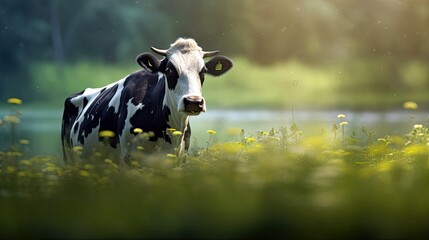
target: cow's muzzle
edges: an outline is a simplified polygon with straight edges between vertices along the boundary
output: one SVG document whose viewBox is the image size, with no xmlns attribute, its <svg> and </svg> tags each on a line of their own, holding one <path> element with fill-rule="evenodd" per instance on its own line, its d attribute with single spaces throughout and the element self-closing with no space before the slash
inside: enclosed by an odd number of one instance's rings
<svg viewBox="0 0 429 240">
<path fill-rule="evenodd" d="M 183 99 L 184 103 L 184 112 L 189 115 L 197 115 L 205 111 L 204 105 L 205 103 L 203 98 L 196 96 L 188 96 Z"/>
</svg>

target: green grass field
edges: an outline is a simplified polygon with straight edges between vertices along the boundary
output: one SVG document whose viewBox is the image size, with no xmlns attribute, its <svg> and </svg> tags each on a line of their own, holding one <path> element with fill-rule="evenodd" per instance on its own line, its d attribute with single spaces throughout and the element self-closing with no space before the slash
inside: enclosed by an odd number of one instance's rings
<svg viewBox="0 0 429 240">
<path fill-rule="evenodd" d="M 207 146 L 183 159 L 172 155 L 144 155 L 137 150 L 128 168 L 120 170 L 115 160 L 98 157 L 82 162 L 64 165 L 61 160 L 51 156 L 34 156 L 25 149 L 31 142 L 13 140 L 15 144 L 10 146 L 3 141 L 4 150 L 0 152 L 0 237 L 5 238 L 224 238 L 264 238 L 281 237 L 304 238 L 420 238 L 428 235 L 429 202 L 429 129 L 420 123 L 410 127 L 410 132 L 403 136 L 389 135 L 376 139 L 373 132 L 365 128 L 361 130 L 364 137 L 358 138 L 347 129 L 347 117 L 339 115 L 339 119 L 328 129 L 317 135 L 308 136 L 299 129 L 299 124 L 263 132 L 244 134 L 234 128 L 230 132 L 235 141 L 214 143 L 213 137 L 216 133 L 212 131 L 207 132 Z M 12 131 L 20 121 L 13 111 L 0 125 L 0 131 Z M 77 155 L 81 149 L 75 149 Z"/>
</svg>

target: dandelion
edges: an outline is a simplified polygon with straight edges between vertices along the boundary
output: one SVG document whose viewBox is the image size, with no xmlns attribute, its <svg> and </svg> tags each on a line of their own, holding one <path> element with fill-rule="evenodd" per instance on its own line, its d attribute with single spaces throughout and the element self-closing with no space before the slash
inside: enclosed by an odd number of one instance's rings
<svg viewBox="0 0 429 240">
<path fill-rule="evenodd" d="M 11 115 L 7 115 L 4 117 L 4 121 L 7 122 L 14 124 L 18 124 L 20 123 L 20 119 L 16 116 Z"/>
<path fill-rule="evenodd" d="M 167 154 L 165 155 L 169 158 L 175 158 L 178 157 L 174 154 Z"/>
<path fill-rule="evenodd" d="M 248 137 L 247 139 L 246 137 L 246 142 L 248 143 L 252 143 L 256 142 L 256 138 L 252 137 Z"/>
<path fill-rule="evenodd" d="M 117 134 L 114 134 L 116 133 L 110 130 L 104 130 L 99 132 L 99 137 L 110 138 L 116 137 L 114 136 Z"/>
<path fill-rule="evenodd" d="M 414 127 L 414 129 L 422 129 L 423 127 L 423 125 L 421 124 L 415 124 Z"/>
<path fill-rule="evenodd" d="M 108 164 L 112 164 L 114 162 L 110 159 L 105 159 L 104 162 Z"/>
<path fill-rule="evenodd" d="M 182 134 L 182 132 L 181 131 L 177 131 L 177 130 L 173 132 L 172 135 L 175 136 L 181 136 Z"/>
<path fill-rule="evenodd" d="M 71 149 L 75 152 L 79 152 L 83 150 L 83 147 L 81 146 L 75 146 Z"/>
<path fill-rule="evenodd" d="M 167 132 L 173 132 L 177 130 L 174 128 L 169 128 L 168 127 Z"/>
<path fill-rule="evenodd" d="M 137 161 L 134 160 L 130 162 L 131 166 L 136 167 L 140 166 L 140 163 Z"/>
<path fill-rule="evenodd" d="M 207 130 L 207 132 L 208 134 L 213 135 L 217 133 L 215 130 Z"/>
<path fill-rule="evenodd" d="M 346 117 L 344 114 L 339 114 L 337 117 L 337 118 L 342 119 Z"/>
<path fill-rule="evenodd" d="M 348 122 L 346 121 L 344 121 L 340 123 L 340 126 L 348 125 Z"/>
<path fill-rule="evenodd" d="M 79 172 L 79 176 L 80 175 L 84 177 L 89 177 L 90 175 L 90 173 L 88 171 L 84 170 L 80 170 Z"/>
<path fill-rule="evenodd" d="M 22 139 L 18 142 L 22 145 L 28 145 L 29 144 L 29 140 L 23 139 Z"/>
<path fill-rule="evenodd" d="M 140 128 L 136 128 L 132 131 L 137 134 L 138 134 L 143 132 L 144 131 Z"/>
<path fill-rule="evenodd" d="M 22 104 L 22 100 L 18 98 L 10 98 L 6 101 L 8 102 L 6 103 L 18 105 Z"/>
<path fill-rule="evenodd" d="M 144 150 L 144 147 L 142 146 L 137 146 L 137 150 L 142 151 Z"/>
<path fill-rule="evenodd" d="M 403 108 L 413 110 L 418 109 L 418 104 L 416 102 L 412 101 L 407 101 L 403 103 Z"/>
</svg>

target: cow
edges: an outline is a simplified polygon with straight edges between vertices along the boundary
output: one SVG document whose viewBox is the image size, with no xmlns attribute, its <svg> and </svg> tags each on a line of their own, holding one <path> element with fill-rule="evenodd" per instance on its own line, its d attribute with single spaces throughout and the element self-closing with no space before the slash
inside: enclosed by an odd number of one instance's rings
<svg viewBox="0 0 429 240">
<path fill-rule="evenodd" d="M 75 149 L 80 149 L 80 157 L 88 157 L 93 156 L 94 152 L 109 153 L 118 160 L 120 165 L 127 165 L 133 147 L 132 140 L 136 138 L 137 134 L 145 133 L 148 138 L 141 144 L 145 152 L 170 152 L 175 148 L 179 154 L 185 153 L 189 148 L 191 132 L 189 121 L 190 116 L 195 116 L 206 111 L 206 102 L 202 94 L 205 73 L 214 76 L 219 76 L 232 69 L 233 63 L 228 57 L 218 55 L 219 51 L 203 51 L 193 38 L 179 38 L 166 50 L 150 47 L 153 52 L 162 56 L 161 60 L 151 53 L 147 52 L 138 55 L 136 60 L 142 69 L 131 74 L 118 81 L 100 88 L 88 88 L 81 92 L 73 94 L 65 99 L 61 133 L 64 158 L 65 162 L 73 162 L 76 158 Z M 167 133 L 170 128 L 180 132 L 178 141 L 174 141 L 172 134 Z M 101 136 L 100 133 L 106 131 L 112 134 L 108 138 Z M 205 63 L 203 58 L 212 57 L 212 59 Z"/>
</svg>

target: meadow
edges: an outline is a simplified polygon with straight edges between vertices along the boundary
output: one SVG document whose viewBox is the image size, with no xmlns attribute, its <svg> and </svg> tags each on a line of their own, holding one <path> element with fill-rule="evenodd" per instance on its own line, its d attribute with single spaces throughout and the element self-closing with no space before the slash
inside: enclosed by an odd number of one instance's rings
<svg viewBox="0 0 429 240">
<path fill-rule="evenodd" d="M 128 168 L 119 169 L 117 161 L 95 154 L 94 158 L 65 165 L 59 157 L 33 155 L 25 149 L 32 143 L 27 140 L 16 138 L 16 130 L 20 123 L 20 99 L 8 99 L 10 110 L 9 115 L 1 116 L 0 133 L 8 132 L 11 139 L 2 139 L 0 157 L 0 237 L 5 238 L 65 238 L 265 238 L 269 237 L 320 238 L 418 238 L 428 235 L 429 205 L 429 129 L 424 124 L 410 124 L 408 134 L 378 136 L 376 131 L 362 127 L 359 133 L 350 130 L 348 116 L 340 113 L 329 128 L 323 129 L 316 135 L 308 135 L 300 129 L 300 123 L 266 131 L 249 132 L 239 129 L 232 129 L 228 132 L 234 140 L 216 142 L 217 129 L 207 129 L 206 144 L 187 156 L 179 158 L 174 153 L 145 155 L 137 148 Z M 418 106 L 412 101 L 403 106 L 413 111 Z M 142 135 L 136 140 L 143 141 L 146 136 Z M 82 149 L 76 148 L 76 155 Z"/>
</svg>

